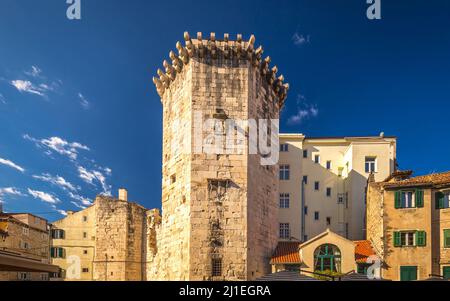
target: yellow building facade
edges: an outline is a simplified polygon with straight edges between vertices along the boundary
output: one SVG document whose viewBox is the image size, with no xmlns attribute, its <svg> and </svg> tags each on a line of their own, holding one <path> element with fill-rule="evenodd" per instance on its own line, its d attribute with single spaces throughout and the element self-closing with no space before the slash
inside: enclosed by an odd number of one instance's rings
<svg viewBox="0 0 450 301">
<path fill-rule="evenodd" d="M 450 279 L 450 172 L 422 176 L 410 178 L 411 172 L 397 172 L 381 182 L 374 182 L 369 184 L 367 194 L 367 235 L 383 262 L 382 277 L 391 280 L 422 280 L 434 277 Z"/>
<path fill-rule="evenodd" d="M 380 136 L 368 137 L 358 137 L 310 138 L 300 134 L 280 134 L 280 157 L 279 164 L 280 170 L 279 191 L 280 195 L 278 219 L 279 223 L 279 239 L 306 241 L 323 232 L 328 228 L 340 235 L 352 240 L 360 240 L 365 238 L 365 193 L 368 177 L 372 171 L 377 180 L 381 181 L 391 174 L 395 170 L 396 150 L 396 138 Z"/>
</svg>

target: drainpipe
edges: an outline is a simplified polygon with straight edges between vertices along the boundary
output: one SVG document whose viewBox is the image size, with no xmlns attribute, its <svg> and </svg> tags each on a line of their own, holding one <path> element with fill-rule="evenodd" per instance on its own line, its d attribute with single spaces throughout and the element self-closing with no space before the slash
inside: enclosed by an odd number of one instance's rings
<svg viewBox="0 0 450 301">
<path fill-rule="evenodd" d="M 301 234 L 302 236 L 300 240 L 303 241 L 305 236 L 305 194 L 304 190 L 305 186 L 304 179 L 302 179 L 301 182 Z"/>
</svg>

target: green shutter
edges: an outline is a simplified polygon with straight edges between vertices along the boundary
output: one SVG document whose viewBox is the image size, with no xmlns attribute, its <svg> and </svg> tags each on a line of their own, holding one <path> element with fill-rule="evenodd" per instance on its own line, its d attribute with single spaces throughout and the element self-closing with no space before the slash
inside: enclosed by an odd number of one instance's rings
<svg viewBox="0 0 450 301">
<path fill-rule="evenodd" d="M 416 246 L 426 246 L 426 232 L 424 231 L 417 231 L 416 234 Z"/>
<path fill-rule="evenodd" d="M 450 246 L 450 229 L 444 229 L 444 247 L 449 248 Z"/>
<path fill-rule="evenodd" d="M 420 208 L 423 207 L 424 207 L 424 191 L 419 189 L 416 189 L 416 207 Z"/>
<path fill-rule="evenodd" d="M 401 237 L 400 232 L 393 232 L 394 242 L 394 247 L 400 247 L 401 245 Z"/>
<path fill-rule="evenodd" d="M 60 258 L 64 258 L 64 249 L 62 248 L 58 248 L 58 257 Z"/>
<path fill-rule="evenodd" d="M 55 248 L 53 247 L 50 248 L 50 253 L 52 258 L 55 258 Z"/>
<path fill-rule="evenodd" d="M 450 280 L 450 267 L 448 266 L 444 267 L 443 268 L 443 275 L 444 279 Z"/>
<path fill-rule="evenodd" d="M 401 191 L 395 191 L 395 207 L 396 209 L 401 208 Z"/>
<path fill-rule="evenodd" d="M 445 196 L 444 193 L 440 192 L 437 192 L 435 195 L 435 201 L 436 209 L 443 209 L 444 207 L 444 200 Z"/>
</svg>

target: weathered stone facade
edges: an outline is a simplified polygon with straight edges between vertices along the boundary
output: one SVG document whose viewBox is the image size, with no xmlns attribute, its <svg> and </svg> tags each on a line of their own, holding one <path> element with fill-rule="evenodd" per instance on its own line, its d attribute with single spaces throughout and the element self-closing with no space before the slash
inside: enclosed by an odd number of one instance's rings
<svg viewBox="0 0 450 301">
<path fill-rule="evenodd" d="M 227 33 L 222 41 L 216 40 L 214 34 L 207 40 L 203 40 L 200 32 L 195 40 L 185 33 L 186 47 L 177 42 L 178 56 L 171 52 L 172 65 L 164 61 L 166 72 L 158 70 L 159 78 L 153 80 L 162 99 L 163 109 L 163 143 L 162 222 L 154 225 L 156 241 L 155 253 L 149 251 L 147 279 L 154 280 L 250 280 L 270 272 L 269 260 L 277 242 L 277 224 L 278 166 L 261 166 L 259 155 L 247 153 L 247 140 L 242 145 L 241 152 L 229 152 L 207 153 L 204 146 L 199 151 L 197 142 L 206 139 L 207 133 L 198 134 L 197 129 L 208 119 L 224 120 L 277 119 L 286 96 L 288 85 L 283 83 L 283 76 L 276 77 L 277 67 L 269 69 L 270 58 L 261 60 L 262 48 L 254 49 L 254 36 L 246 43 L 239 34 L 236 41 L 230 41 Z M 248 138 L 248 130 L 244 128 L 245 133 Z"/>
<path fill-rule="evenodd" d="M 0 232 L 6 233 L 0 237 L 0 250 L 8 254 L 21 258 L 28 259 L 43 263 L 48 264 L 50 260 L 49 255 L 49 246 L 50 244 L 47 220 L 31 214 L 22 213 L 14 214 L 0 213 Z M 10 280 L 13 281 L 21 280 L 34 281 L 44 281 L 49 280 L 49 272 L 13 271 L 0 271 L 0 281 Z"/>
<path fill-rule="evenodd" d="M 64 257 L 52 259 L 53 263 L 61 267 L 64 271 L 63 277 L 68 280 L 96 280 L 103 281 L 146 280 L 147 236 L 147 215 L 153 212 L 135 203 L 129 202 L 125 199 L 118 199 L 99 195 L 92 206 L 76 213 L 69 212 L 67 217 L 54 223 L 53 230 L 64 230 L 64 238 L 52 239 L 52 248 L 64 248 Z M 77 256 L 80 260 L 80 267 L 70 260 L 71 256 Z"/>
</svg>

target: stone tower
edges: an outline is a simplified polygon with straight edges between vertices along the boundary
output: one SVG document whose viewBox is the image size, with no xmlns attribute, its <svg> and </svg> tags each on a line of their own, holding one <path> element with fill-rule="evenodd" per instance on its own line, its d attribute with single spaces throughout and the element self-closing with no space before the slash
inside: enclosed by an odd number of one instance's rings
<svg viewBox="0 0 450 301">
<path fill-rule="evenodd" d="M 209 119 L 215 119 L 212 129 L 216 131 L 228 120 L 241 120 L 279 119 L 279 114 L 285 100 L 289 86 L 283 83 L 283 75 L 277 76 L 277 67 L 269 68 L 270 58 L 262 59 L 263 49 L 254 47 L 255 39 L 253 35 L 245 42 L 239 34 L 234 42 L 225 34 L 223 40 L 218 40 L 213 32 L 208 39 L 203 39 L 200 32 L 195 39 L 184 33 L 185 47 L 179 42 L 175 45 L 179 53 L 169 52 L 171 62 L 163 61 L 165 71 L 158 70 L 159 78 L 152 78 L 163 105 L 162 221 L 154 236 L 157 242 L 153 252 L 149 252 L 147 278 L 157 280 L 250 280 L 270 272 L 269 261 L 277 242 L 278 232 L 277 216 L 278 200 L 278 165 L 262 166 L 260 155 L 248 153 L 248 139 L 243 139 L 239 151 L 222 151 L 210 152 L 204 141 L 209 141 L 207 132 L 197 130 Z M 249 129 L 236 127 L 248 138 Z"/>
</svg>

